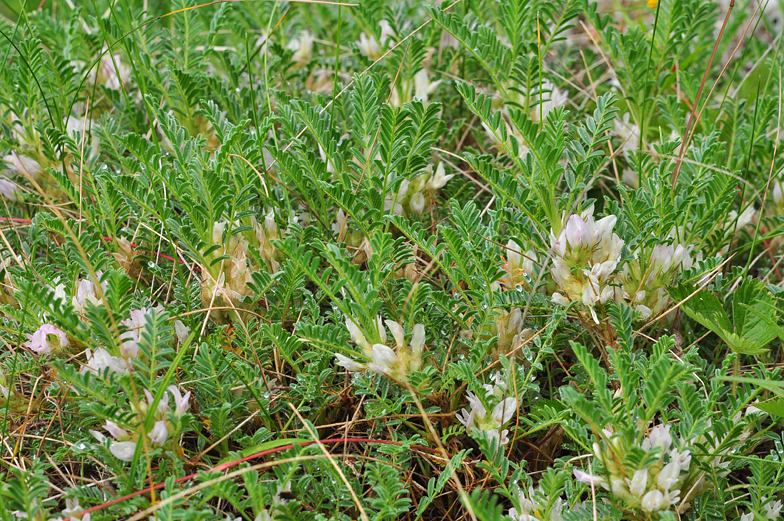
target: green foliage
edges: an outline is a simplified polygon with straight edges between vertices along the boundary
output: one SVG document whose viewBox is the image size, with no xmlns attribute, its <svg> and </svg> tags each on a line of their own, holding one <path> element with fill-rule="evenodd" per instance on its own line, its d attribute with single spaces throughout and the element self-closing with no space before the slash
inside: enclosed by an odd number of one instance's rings
<svg viewBox="0 0 784 521">
<path fill-rule="evenodd" d="M 331 3 L 51 0 L 39 4 L 3 3 L 0 86 L 0 423 L 4 467 L 0 474 L 0 519 L 61 519 L 91 509 L 94 519 L 323 519 L 628 520 L 774 519 L 781 506 L 784 398 L 780 367 L 784 330 L 780 265 L 784 212 L 780 109 L 782 66 L 781 5 L 737 2 L 719 39 L 727 4 L 708 1 L 467 0 L 429 5 L 402 0 Z"/>
</svg>

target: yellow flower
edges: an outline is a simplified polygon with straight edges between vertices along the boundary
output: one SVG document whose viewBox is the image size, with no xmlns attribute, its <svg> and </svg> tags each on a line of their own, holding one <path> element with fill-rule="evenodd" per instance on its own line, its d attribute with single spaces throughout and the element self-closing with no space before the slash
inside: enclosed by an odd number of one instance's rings
<svg viewBox="0 0 784 521">
<path fill-rule="evenodd" d="M 658 1 L 659 0 L 647 0 L 647 3 L 648 7 L 652 9 L 657 7 Z"/>
</svg>

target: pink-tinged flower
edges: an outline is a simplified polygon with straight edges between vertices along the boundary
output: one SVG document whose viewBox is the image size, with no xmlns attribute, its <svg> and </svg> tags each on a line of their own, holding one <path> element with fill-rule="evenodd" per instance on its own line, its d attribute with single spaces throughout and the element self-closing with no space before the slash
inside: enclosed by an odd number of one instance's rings
<svg viewBox="0 0 784 521">
<path fill-rule="evenodd" d="M 165 417 L 167 413 L 171 411 L 168 403 L 169 401 L 169 397 L 168 392 L 164 391 L 160 401 L 158 402 L 157 409 L 157 413 L 163 417 Z M 146 404 L 148 408 L 154 401 L 154 397 L 150 391 L 145 388 L 143 391 L 147 400 Z"/>
<path fill-rule="evenodd" d="M 110 420 L 106 420 L 104 427 L 117 441 L 127 441 L 130 437 L 127 431 Z"/>
<path fill-rule="evenodd" d="M 591 237 L 593 231 L 583 220 L 578 214 L 572 214 L 567 222 L 566 229 L 566 238 L 569 245 L 573 250 L 581 248 Z"/>
<path fill-rule="evenodd" d="M 161 420 L 156 422 L 152 430 L 148 434 L 153 444 L 162 445 L 166 442 L 168 436 L 168 431 L 166 426 L 165 421 Z"/>
<path fill-rule="evenodd" d="M 31 335 L 28 335 L 28 342 L 22 344 L 40 355 L 47 355 L 51 353 L 52 349 L 60 349 L 68 346 L 68 341 L 65 333 L 53 325 L 47 324 L 43 324 L 38 330 Z"/>
<path fill-rule="evenodd" d="M 145 308 L 130 311 L 130 318 L 122 321 L 121 324 L 130 328 L 120 336 L 124 341 L 120 347 L 121 353 L 124 358 L 137 358 L 139 349 L 138 343 L 140 338 L 140 334 L 146 323 L 149 310 Z"/>
<path fill-rule="evenodd" d="M 120 442 L 115 442 L 110 445 L 109 449 L 112 454 L 119 460 L 129 462 L 133 460 L 134 455 L 136 448 L 136 442 L 130 441 L 124 441 Z"/>
<path fill-rule="evenodd" d="M 187 412 L 189 408 L 189 399 L 192 393 L 189 391 L 182 395 L 179 389 L 174 385 L 172 385 L 167 388 L 172 394 L 174 398 L 175 404 L 175 415 L 179 418 L 183 416 Z"/>
<path fill-rule="evenodd" d="M 467 431 L 474 427 L 478 427 L 478 421 L 483 420 L 486 414 L 486 410 L 480 399 L 473 392 L 468 392 L 467 397 L 469 401 L 470 411 L 466 409 L 462 409 L 462 417 L 460 412 L 456 415 L 458 420 L 465 426 Z"/>
</svg>

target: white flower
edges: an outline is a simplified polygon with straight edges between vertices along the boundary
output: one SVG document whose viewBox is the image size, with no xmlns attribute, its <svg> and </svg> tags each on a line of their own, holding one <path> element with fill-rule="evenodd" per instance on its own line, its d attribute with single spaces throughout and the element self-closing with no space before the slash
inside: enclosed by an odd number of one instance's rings
<svg viewBox="0 0 784 521">
<path fill-rule="evenodd" d="M 5 177 L 0 173 L 0 195 L 12 201 L 20 200 L 21 196 L 21 191 L 17 185 L 13 182 Z"/>
<path fill-rule="evenodd" d="M 187 412 L 189 408 L 189 399 L 191 395 L 190 390 L 183 395 L 182 395 L 179 388 L 175 385 L 171 385 L 167 388 L 169 392 L 171 392 L 174 398 L 175 404 L 175 415 L 179 418 L 183 416 Z"/>
<path fill-rule="evenodd" d="M 629 168 L 625 168 L 622 173 L 622 181 L 635 190 L 640 188 L 639 176 L 638 172 Z"/>
<path fill-rule="evenodd" d="M 555 292 L 552 296 L 552 301 L 557 304 L 564 306 L 568 306 L 571 302 L 562 295 L 562 294 Z"/>
<path fill-rule="evenodd" d="M 619 136 L 622 140 L 621 149 L 628 162 L 630 160 L 630 153 L 638 151 L 639 145 L 639 138 L 640 134 L 639 127 L 630 121 L 630 113 L 626 112 L 621 120 L 615 119 L 614 123 L 615 129 L 615 135 Z"/>
<path fill-rule="evenodd" d="M 394 321 L 390 320 L 385 320 L 384 324 L 385 323 L 389 329 L 395 341 L 398 348 L 402 349 L 404 344 L 405 338 L 405 333 L 402 326 L 398 323 Z"/>
<path fill-rule="evenodd" d="M 349 331 L 351 338 L 351 340 L 365 350 L 369 350 L 371 347 L 367 341 L 364 335 L 355 322 L 351 319 L 347 317 L 346 320 L 346 326 Z"/>
<path fill-rule="evenodd" d="M 123 374 L 129 367 L 124 359 L 110 355 L 105 349 L 98 347 L 93 355 L 89 349 L 85 350 L 88 358 L 86 366 L 81 371 L 82 373 L 89 371 L 95 374 L 102 372 L 107 367 L 117 374 Z"/>
<path fill-rule="evenodd" d="M 380 374 L 390 376 L 398 364 L 398 357 L 394 350 L 383 344 L 373 344 L 371 354 L 372 363 L 368 364 L 368 368 Z"/>
<path fill-rule="evenodd" d="M 754 521 L 754 513 L 752 513 L 742 514 L 739 521 Z"/>
<path fill-rule="evenodd" d="M 493 410 L 492 415 L 493 420 L 499 425 L 504 425 L 512 419 L 518 408 L 518 403 L 516 398 L 510 397 L 497 404 Z"/>
<path fill-rule="evenodd" d="M 413 356 L 417 359 L 421 359 L 424 350 L 425 340 L 425 329 L 423 324 L 416 324 L 413 329 L 413 333 L 411 341 L 409 347 Z"/>
<path fill-rule="evenodd" d="M 640 469 L 635 472 L 632 479 L 629 483 L 629 490 L 635 497 L 640 498 L 644 494 L 647 486 L 648 476 L 648 469 Z"/>
<path fill-rule="evenodd" d="M 409 204 L 412 211 L 420 216 L 424 211 L 426 201 L 424 196 L 422 192 L 416 192 L 411 196 Z"/>
<path fill-rule="evenodd" d="M 110 445 L 109 450 L 114 456 L 120 460 L 128 462 L 132 461 L 136 448 L 136 442 L 130 441 L 124 441 L 122 442 L 115 442 Z"/>
<path fill-rule="evenodd" d="M 186 341 L 191 332 L 191 329 L 185 325 L 181 320 L 175 320 L 174 323 L 175 332 L 179 342 L 182 344 Z"/>
<path fill-rule="evenodd" d="M 661 491 L 657 490 L 652 490 L 645 495 L 642 499 L 641 505 L 643 509 L 649 512 L 655 511 L 661 508 L 664 504 L 665 498 Z"/>
<path fill-rule="evenodd" d="M 65 333 L 56 327 L 50 324 L 42 324 L 40 328 L 31 335 L 28 335 L 28 342 L 25 342 L 23 345 L 40 355 L 47 355 L 51 353 L 52 347 L 60 349 L 68 346 L 68 341 Z"/>
<path fill-rule="evenodd" d="M 424 67 L 415 74 L 413 79 L 414 83 L 414 99 L 420 100 L 426 105 L 428 102 L 429 95 L 433 93 L 441 83 L 441 80 L 433 82 L 430 81 L 428 72 Z"/>
<path fill-rule="evenodd" d="M 765 514 L 766 519 L 773 520 L 778 519 L 780 513 L 782 509 L 782 501 L 778 500 L 775 500 L 764 505 L 763 508 L 766 511 Z"/>
<path fill-rule="evenodd" d="M 168 436 L 168 431 L 166 426 L 165 421 L 161 420 L 156 422 L 152 430 L 148 434 L 152 443 L 159 445 L 163 445 L 165 443 Z"/>
<path fill-rule="evenodd" d="M 650 308 L 641 304 L 634 307 L 635 311 L 639 312 L 642 320 L 646 320 L 652 316 L 653 312 Z"/>
<path fill-rule="evenodd" d="M 664 453 L 668 450 L 672 443 L 672 438 L 669 432 L 671 427 L 668 425 L 657 425 L 656 427 L 652 428 L 648 436 L 643 440 L 642 445 L 643 450 L 648 451 L 656 447 L 660 448 Z"/>
<path fill-rule="evenodd" d="M 66 498 L 66 508 L 61 511 L 62 515 L 69 516 L 73 514 L 81 512 L 83 510 L 79 503 L 79 499 L 74 499 Z"/>
<path fill-rule="evenodd" d="M 774 202 L 776 206 L 781 207 L 784 202 L 784 190 L 782 190 L 782 182 L 779 180 L 774 180 L 773 183 L 773 194 L 772 194 Z"/>
<path fill-rule="evenodd" d="M 491 429 L 487 431 L 487 435 L 491 438 L 499 439 L 499 444 L 503 446 L 507 444 L 510 440 L 508 436 L 509 431 L 506 428 L 499 432 L 499 429 Z"/>
<path fill-rule="evenodd" d="M 97 73 L 97 81 L 111 90 L 120 90 L 122 85 L 128 82 L 131 73 L 131 69 L 122 63 L 120 54 L 112 55 L 105 51 L 101 58 L 99 67 Z M 96 81 L 96 72 L 91 73 L 91 80 Z"/>
<path fill-rule="evenodd" d="M 673 449 L 670 453 L 670 457 L 671 461 L 677 461 L 679 464 L 682 471 L 688 471 L 690 464 L 691 458 L 691 454 L 689 450 L 686 450 L 681 453 L 676 449 Z"/>
<path fill-rule="evenodd" d="M 367 367 L 365 364 L 359 363 L 341 354 L 337 353 L 335 355 L 338 361 L 336 365 L 343 367 L 349 371 L 354 372 L 358 372 L 363 370 Z"/>
<path fill-rule="evenodd" d="M 371 36 L 369 39 L 365 32 L 361 32 L 359 37 L 359 41 L 357 44 L 359 49 L 362 54 L 374 61 L 381 57 L 382 53 L 379 45 L 375 38 Z"/>
<path fill-rule="evenodd" d="M 289 500 L 281 498 L 281 493 L 287 492 L 291 493 L 291 481 L 287 480 L 282 486 L 279 482 L 277 485 L 277 490 L 275 495 L 273 498 L 273 504 L 287 504 Z"/>
<path fill-rule="evenodd" d="M 11 171 L 18 175 L 23 177 L 28 176 L 35 178 L 39 176 L 43 172 L 43 168 L 36 160 L 25 155 L 19 155 L 16 151 L 12 151 L 11 154 L 3 157 L 4 161 L 9 164 Z"/>
<path fill-rule="evenodd" d="M 295 52 L 292 58 L 293 61 L 303 64 L 307 63 L 312 59 L 312 55 L 314 38 L 312 34 L 308 31 L 303 31 L 298 38 L 293 38 L 286 47 L 290 50 L 294 50 Z"/>
<path fill-rule="evenodd" d="M 255 518 L 254 521 L 272 521 L 272 518 L 267 509 L 263 509 Z"/>
<path fill-rule="evenodd" d="M 331 228 L 336 235 L 338 235 L 345 229 L 348 216 L 344 213 L 342 209 L 339 209 L 336 216 L 336 222 L 331 225 Z"/>
<path fill-rule="evenodd" d="M 668 490 L 679 481 L 679 478 L 681 469 L 679 461 L 675 460 L 667 464 L 660 472 L 657 479 L 657 483 L 658 487 L 664 490 Z"/>
<path fill-rule="evenodd" d="M 445 175 L 445 169 L 443 163 L 439 162 L 436 167 L 435 172 L 426 183 L 426 189 L 433 190 L 437 190 L 443 188 L 451 178 L 453 178 L 455 174 Z"/>
<path fill-rule="evenodd" d="M 84 312 L 85 306 L 88 302 L 96 306 L 100 305 L 101 303 L 97 296 L 95 287 L 92 281 L 87 279 L 83 280 L 80 280 L 77 286 L 77 293 L 72 299 L 72 305 L 75 309 L 76 312 L 81 314 Z M 105 282 L 101 282 L 101 287 L 104 293 L 105 293 L 108 287 Z M 99 270 L 96 274 L 98 280 L 100 281 L 102 277 L 102 273 Z"/>
<path fill-rule="evenodd" d="M 573 472 L 575 477 L 579 482 L 596 487 L 597 486 L 607 486 L 606 480 L 598 476 L 596 476 L 575 468 Z"/>
<path fill-rule="evenodd" d="M 547 119 L 548 114 L 555 109 L 564 106 L 568 100 L 568 94 L 566 91 L 562 91 L 548 80 L 544 80 L 542 83 L 542 90 L 546 90 L 550 91 L 549 98 L 547 93 L 542 93 L 542 97 L 544 100 L 541 104 L 541 106 L 534 107 L 531 112 L 532 119 L 535 121 L 539 121 L 540 111 L 543 122 Z M 539 96 L 536 96 L 538 102 Z"/>
</svg>

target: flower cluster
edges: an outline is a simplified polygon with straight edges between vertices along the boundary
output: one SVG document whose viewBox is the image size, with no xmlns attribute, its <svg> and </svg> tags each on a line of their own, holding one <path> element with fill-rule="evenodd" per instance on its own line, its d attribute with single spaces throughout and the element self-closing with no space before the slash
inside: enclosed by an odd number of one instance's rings
<svg viewBox="0 0 784 521">
<path fill-rule="evenodd" d="M 349 318 L 346 319 L 346 325 L 350 333 L 352 341 L 362 348 L 362 355 L 370 362 L 364 363 L 357 362 L 341 354 L 336 354 L 337 365 L 353 372 L 369 369 L 381 375 L 390 377 L 400 382 L 407 382 L 409 374 L 418 371 L 422 366 L 422 360 L 425 344 L 425 330 L 423 324 L 416 324 L 412 329 L 410 340 L 407 343 L 405 331 L 400 323 L 389 320 L 384 321 L 395 341 L 395 349 L 386 345 L 387 335 L 379 316 L 376 320 L 380 343 L 370 344 L 355 322 Z"/>
<path fill-rule="evenodd" d="M 676 448 L 670 449 L 673 443 L 669 425 L 659 425 L 651 429 L 638 448 L 654 457 L 652 462 L 643 468 L 629 468 L 625 455 L 633 448 L 625 445 L 620 435 L 608 429 L 604 429 L 602 440 L 593 444 L 593 454 L 597 461 L 604 469 L 604 476 L 591 475 L 578 469 L 573 470 L 578 481 L 594 486 L 600 486 L 610 491 L 615 498 L 624 501 L 628 506 L 652 512 L 668 509 L 681 503 L 681 490 L 688 477 L 692 457 L 690 450 L 680 451 Z"/>
<path fill-rule="evenodd" d="M 484 431 L 488 436 L 498 439 L 502 446 L 510 441 L 508 437 L 509 430 L 502 428 L 513 419 L 518 409 L 518 401 L 516 397 L 508 395 L 507 384 L 500 373 L 495 373 L 492 377 L 495 383 L 491 385 L 485 383 L 484 387 L 486 400 L 492 404 L 492 408 L 489 412 L 482 399 L 473 392 L 467 392 L 470 410 L 465 408 L 456 414 L 458 421 L 463 424 L 470 435 L 475 430 Z"/>
<path fill-rule="evenodd" d="M 634 253 L 634 258 L 624 265 L 619 276 L 623 289 L 621 297 L 626 301 L 645 319 L 662 311 L 669 301 L 667 287 L 673 283 L 678 272 L 692 268 L 693 262 L 688 249 L 679 243 L 678 245 L 658 245 L 654 246 L 648 257 L 650 262 L 642 262 L 643 256 L 639 250 Z M 620 300 L 617 294 L 615 300 Z"/>
<path fill-rule="evenodd" d="M 122 374 L 132 369 L 132 361 L 139 356 L 139 348 L 140 332 L 145 326 L 150 309 L 145 308 L 130 311 L 130 318 L 124 320 L 120 323 L 127 328 L 120 336 L 121 343 L 119 356 L 114 356 L 102 347 L 97 347 L 94 353 L 89 348 L 86 350 L 87 362 L 80 372 L 84 373 L 89 372 L 97 374 L 108 368 L 117 374 Z"/>
<path fill-rule="evenodd" d="M 275 218 L 274 212 L 270 211 L 265 216 L 263 223 L 258 222 L 253 216 L 251 219 L 252 226 L 254 230 L 256 238 L 259 242 L 258 250 L 261 257 L 267 263 L 269 268 L 272 273 L 277 272 L 280 266 L 281 256 L 280 252 L 272 245 L 271 241 L 281 238 Z"/>
<path fill-rule="evenodd" d="M 444 163 L 438 163 L 434 170 L 433 165 L 428 165 L 422 174 L 417 177 L 412 181 L 404 180 L 401 184 L 396 197 L 392 194 L 388 194 L 385 203 L 385 211 L 393 211 L 398 215 L 403 215 L 405 209 L 416 215 L 422 215 L 427 205 L 431 202 L 436 191 L 442 189 L 455 174 L 445 175 Z"/>
<path fill-rule="evenodd" d="M 190 391 L 183 395 L 178 387 L 171 385 L 163 394 L 154 414 L 155 423 L 147 435 L 152 445 L 163 447 L 169 438 L 169 433 L 176 431 L 176 426 L 170 421 L 169 413 L 173 413 L 176 418 L 180 419 L 189 409 Z M 110 420 L 106 420 L 103 427 L 115 440 L 110 442 L 109 450 L 118 459 L 124 461 L 132 461 L 140 438 L 140 430 L 150 406 L 154 403 L 154 398 L 150 390 L 144 389 L 145 399 L 141 399 L 137 405 L 133 408 L 138 429 L 129 431 Z M 99 442 L 103 443 L 106 438 L 100 431 L 91 430 L 90 432 Z M 169 405 L 169 391 L 173 395 L 175 403 L 174 412 Z"/>
<path fill-rule="evenodd" d="M 549 499 L 541 488 L 535 489 L 531 486 L 528 490 L 528 494 L 521 490 L 517 493 L 517 500 L 520 511 L 515 508 L 510 509 L 508 515 L 513 521 L 563 521 L 562 513 L 565 504 L 562 498 L 556 498 L 548 512 Z"/>
<path fill-rule="evenodd" d="M 564 294 L 553 293 L 553 301 L 566 306 L 573 301 L 579 301 L 589 310 L 595 322 L 599 323 L 595 308 L 596 304 L 604 302 L 613 297 L 613 289 L 609 284 L 612 275 L 619 263 L 624 242 L 612 231 L 617 219 L 613 214 L 595 222 L 593 218 L 593 206 L 580 215 L 572 214 L 558 236 L 550 234 L 551 252 L 553 257 L 552 276 Z"/>
<path fill-rule="evenodd" d="M 245 296 L 249 295 L 251 291 L 247 284 L 251 279 L 252 268 L 249 264 L 248 251 L 250 244 L 246 237 L 241 233 L 231 234 L 224 243 L 224 233 L 228 224 L 225 220 L 214 223 L 212 231 L 212 245 L 221 246 L 210 253 L 207 257 L 208 262 L 225 256 L 229 256 L 218 262 L 210 263 L 202 268 L 203 273 L 201 299 L 205 307 L 220 305 L 235 306 L 241 303 Z M 233 227 L 239 227 L 241 223 L 235 222 Z M 219 316 L 221 313 L 212 313 Z"/>
</svg>

